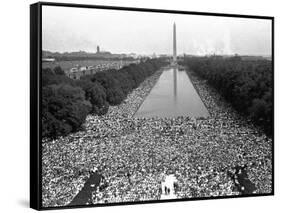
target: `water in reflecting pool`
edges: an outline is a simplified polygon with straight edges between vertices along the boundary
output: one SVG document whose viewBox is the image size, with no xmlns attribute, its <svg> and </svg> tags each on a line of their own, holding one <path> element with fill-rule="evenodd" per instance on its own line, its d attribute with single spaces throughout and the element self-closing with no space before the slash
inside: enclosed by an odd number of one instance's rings
<svg viewBox="0 0 281 213">
<path fill-rule="evenodd" d="M 144 101 L 134 116 L 135 117 L 175 117 L 179 116 L 200 117 L 208 117 L 209 113 L 198 94 L 185 71 L 180 71 L 176 68 L 168 68 L 164 70 L 158 81 Z"/>
</svg>

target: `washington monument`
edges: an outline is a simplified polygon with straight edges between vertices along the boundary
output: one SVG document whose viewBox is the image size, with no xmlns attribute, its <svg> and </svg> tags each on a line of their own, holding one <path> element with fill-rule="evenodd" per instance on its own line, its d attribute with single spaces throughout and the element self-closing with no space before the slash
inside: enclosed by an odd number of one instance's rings
<svg viewBox="0 0 281 213">
<path fill-rule="evenodd" d="M 173 65 L 176 65 L 177 63 L 177 57 L 176 42 L 176 25 L 174 21 L 173 28 Z"/>
</svg>

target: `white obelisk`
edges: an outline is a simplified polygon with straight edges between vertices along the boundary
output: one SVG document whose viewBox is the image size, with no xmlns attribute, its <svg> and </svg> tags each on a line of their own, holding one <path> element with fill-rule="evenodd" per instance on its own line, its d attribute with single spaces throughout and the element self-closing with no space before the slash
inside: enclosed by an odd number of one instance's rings
<svg viewBox="0 0 281 213">
<path fill-rule="evenodd" d="M 173 30 L 173 65 L 176 65 L 177 63 L 177 55 L 176 40 L 176 25 L 174 21 Z"/>
</svg>

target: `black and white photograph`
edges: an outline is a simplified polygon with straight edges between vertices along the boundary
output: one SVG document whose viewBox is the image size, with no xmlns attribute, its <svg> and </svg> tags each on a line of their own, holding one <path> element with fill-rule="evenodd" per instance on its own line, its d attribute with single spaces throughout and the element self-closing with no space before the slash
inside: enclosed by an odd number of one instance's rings
<svg viewBox="0 0 281 213">
<path fill-rule="evenodd" d="M 40 200 L 42 208 L 96 206 L 158 202 L 185 201 L 207 199 L 273 195 L 273 140 L 274 136 L 273 49 L 273 17 L 228 15 L 219 14 L 110 7 L 88 7 L 76 5 L 41 4 L 40 105 L 40 130 L 41 140 L 39 144 L 41 152 L 40 167 Z"/>
</svg>

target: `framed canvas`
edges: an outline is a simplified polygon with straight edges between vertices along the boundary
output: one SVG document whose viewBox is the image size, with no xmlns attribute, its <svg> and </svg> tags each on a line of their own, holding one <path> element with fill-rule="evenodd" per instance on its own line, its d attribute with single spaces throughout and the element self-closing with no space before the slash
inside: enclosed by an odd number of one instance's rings
<svg viewBox="0 0 281 213">
<path fill-rule="evenodd" d="M 30 183 L 30 206 L 36 210 L 67 208 L 154 203 L 274 195 L 274 18 L 265 16 L 178 11 L 167 10 L 40 2 L 30 6 Z"/>
</svg>

